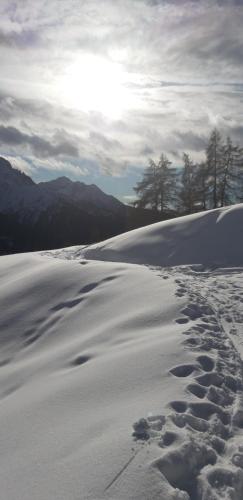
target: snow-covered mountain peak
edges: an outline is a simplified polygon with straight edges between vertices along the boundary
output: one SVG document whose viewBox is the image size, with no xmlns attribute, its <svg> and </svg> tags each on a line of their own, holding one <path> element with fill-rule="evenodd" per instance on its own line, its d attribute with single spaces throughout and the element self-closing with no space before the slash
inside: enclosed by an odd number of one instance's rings
<svg viewBox="0 0 243 500">
<path fill-rule="evenodd" d="M 82 182 L 76 181 L 75 182 L 64 176 L 58 178 L 51 181 L 36 184 L 30 177 L 11 166 L 10 162 L 0 157 L 0 213 L 5 214 L 13 213 L 32 218 L 34 213 L 35 220 L 39 214 L 56 207 L 62 207 L 71 206 L 90 214 L 98 214 L 111 215 L 116 213 L 118 209 L 123 209 L 124 205 L 113 197 L 106 194 L 94 185 L 88 186 Z"/>
</svg>

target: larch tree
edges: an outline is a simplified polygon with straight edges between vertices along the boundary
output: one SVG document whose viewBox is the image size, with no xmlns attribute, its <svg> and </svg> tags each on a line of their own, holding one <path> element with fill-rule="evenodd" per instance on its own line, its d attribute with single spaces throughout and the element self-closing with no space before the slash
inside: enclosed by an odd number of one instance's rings
<svg viewBox="0 0 243 500">
<path fill-rule="evenodd" d="M 239 190 L 239 188 L 242 184 L 242 174 L 243 160 L 242 151 L 238 146 L 233 144 L 231 138 L 227 136 L 227 140 L 223 147 L 223 169 L 221 182 L 220 187 L 220 206 L 222 207 L 226 205 L 229 205 L 237 201 L 241 200 L 242 194 Z"/>
<path fill-rule="evenodd" d="M 176 189 L 176 175 L 175 170 L 171 167 L 171 163 L 166 156 L 167 155 L 162 154 L 158 163 L 158 179 L 157 186 L 160 212 L 163 213 L 170 209 L 175 199 Z"/>
<path fill-rule="evenodd" d="M 243 202 L 243 149 L 233 143 L 229 136 L 225 142 L 222 138 L 218 130 L 216 128 L 211 132 L 205 154 L 205 159 L 196 164 L 187 153 L 183 153 L 183 166 L 180 174 L 178 169 L 173 168 L 171 163 L 165 154 L 162 154 L 158 162 L 150 160 L 147 168 L 145 169 L 142 180 L 138 183 L 134 189 L 138 197 L 134 205 L 143 208 L 149 208 L 165 216 L 172 212 L 179 214 L 188 214 L 203 210 L 221 207 L 239 202 Z"/>
<path fill-rule="evenodd" d="M 158 211 L 158 204 L 159 202 L 158 197 L 158 193 L 156 187 L 158 179 L 158 167 L 154 161 L 150 159 L 149 162 L 149 166 L 145 169 L 142 180 L 138 182 L 134 189 L 139 199 L 135 201 L 135 205 L 139 208 L 144 208 L 148 207 L 153 210 Z"/>
<path fill-rule="evenodd" d="M 149 165 L 145 170 L 142 180 L 138 183 L 134 189 L 139 198 L 135 203 L 136 206 L 142 208 L 151 208 L 158 212 L 163 213 L 170 209 L 171 204 L 175 194 L 175 188 L 176 184 L 175 179 L 175 171 L 171 167 L 171 163 L 166 156 L 162 154 L 158 163 L 156 163 L 152 160 L 149 160 Z"/>
<path fill-rule="evenodd" d="M 207 162 L 204 161 L 197 164 L 196 177 L 195 175 L 196 196 L 195 194 L 196 199 L 196 203 L 197 211 L 200 210 L 206 210 L 208 209 L 209 201 L 209 187 L 210 189 L 208 175 Z"/>
<path fill-rule="evenodd" d="M 206 165 L 207 166 L 208 184 L 211 194 L 211 202 L 212 208 L 217 208 L 220 203 L 220 196 L 221 186 L 220 188 L 223 172 L 223 145 L 221 135 L 215 127 L 210 136 L 208 145 L 206 153 L 207 160 Z"/>
<path fill-rule="evenodd" d="M 188 154 L 184 153 L 183 156 L 183 169 L 181 179 L 181 187 L 179 191 L 179 207 L 182 212 L 186 214 L 194 213 L 196 207 L 197 199 L 197 166 L 193 162 Z"/>
</svg>

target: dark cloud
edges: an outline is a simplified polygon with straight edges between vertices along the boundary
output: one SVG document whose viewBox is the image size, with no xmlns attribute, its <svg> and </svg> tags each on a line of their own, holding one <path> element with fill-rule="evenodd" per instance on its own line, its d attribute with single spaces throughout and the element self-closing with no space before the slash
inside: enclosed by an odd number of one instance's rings
<svg viewBox="0 0 243 500">
<path fill-rule="evenodd" d="M 154 154 L 154 150 L 150 147 L 148 146 L 144 146 L 146 147 L 143 147 L 140 154 L 143 156 L 150 156 Z"/>
<path fill-rule="evenodd" d="M 46 120 L 50 119 L 50 116 L 52 108 L 50 104 L 36 100 L 16 98 L 15 96 L 0 91 L 0 116 L 2 121 L 8 121 L 12 119 L 28 119 L 29 116 L 33 120 L 34 117 L 38 116 L 38 117 Z"/>
<path fill-rule="evenodd" d="M 243 0 L 217 0 L 217 3 L 220 5 L 225 6 L 223 5 L 227 5 L 234 6 L 232 5 L 239 6 L 243 6 Z"/>
<path fill-rule="evenodd" d="M 183 149 L 187 150 L 201 152 L 199 151 L 204 151 L 207 143 L 207 137 L 201 135 L 191 131 L 186 131 L 188 132 L 176 132 L 175 134 L 177 138 L 181 141 L 181 145 Z"/>
<path fill-rule="evenodd" d="M 154 6 L 170 4 L 178 5 L 178 7 L 182 5 L 197 4 L 199 3 L 208 5 L 210 1 L 206 0 L 147 0 L 147 4 Z M 211 5 L 216 4 L 216 5 L 225 6 L 239 6 L 243 5 L 243 0 L 210 0 Z"/>
<path fill-rule="evenodd" d="M 235 64 L 243 65 L 243 40 L 235 39 L 228 35 L 222 32 L 217 40 L 215 37 L 213 40 L 208 39 L 208 34 L 206 33 L 199 36 L 195 35 L 193 39 L 188 39 L 184 46 L 185 53 L 189 59 L 189 57 L 193 57 L 198 60 L 202 60 L 207 62 L 207 64 L 214 62 L 218 64 L 222 62 L 227 63 L 231 66 Z"/>
<path fill-rule="evenodd" d="M 221 129 L 224 135 L 226 136 L 228 135 L 240 145 L 242 146 L 243 140 L 243 126 L 241 125 L 235 125 L 229 124 L 229 126 L 227 127 L 221 127 Z"/>
<path fill-rule="evenodd" d="M 10 32 L 4 32 L 0 29 L 0 46 L 18 49 L 22 49 L 35 46 L 39 43 L 40 43 L 40 36 L 38 32 L 31 30 L 23 30 L 19 32 L 12 31 Z"/>
<path fill-rule="evenodd" d="M 172 64 L 180 64 L 182 68 L 196 80 L 205 79 L 210 83 L 219 78 L 222 81 L 242 77 L 243 57 L 243 34 L 242 30 L 243 14 L 243 10 L 239 7 L 223 2 L 221 6 L 205 2 L 205 7 L 199 10 L 200 3 L 192 11 L 193 15 L 191 19 L 186 13 L 178 29 L 176 37 L 168 47 L 167 54 Z"/>
<path fill-rule="evenodd" d="M 220 87 L 224 87 L 229 88 L 229 91 L 232 92 L 232 90 L 240 92 L 243 92 L 243 83 L 239 82 L 227 82 L 223 81 L 201 82 L 191 82 L 189 81 L 185 82 L 177 81 L 179 82 L 162 81 L 161 83 L 160 81 L 160 86 L 165 88 L 168 87 L 176 87 L 181 88 L 179 87 L 196 88 L 212 88 L 215 92 L 215 88 Z"/>
<path fill-rule="evenodd" d="M 37 129 L 42 124 L 44 124 L 44 128 L 50 127 L 52 130 L 57 127 L 70 128 L 71 124 L 80 131 L 84 126 L 85 121 L 87 121 L 87 114 L 83 113 L 82 111 L 68 108 L 55 103 L 49 102 L 44 99 L 36 99 L 20 98 L 8 93 L 0 91 L 0 118 L 2 122 L 10 122 L 10 124 L 14 126 L 21 121 L 25 122 L 26 127 L 33 131 L 33 123 L 37 123 Z M 38 133 L 37 133 L 37 135 L 43 135 Z"/>
<path fill-rule="evenodd" d="M 20 131 L 14 127 L 6 127 L 0 124 L 0 144 L 4 145 L 15 146 L 23 146 L 28 148 L 39 158 L 45 158 L 61 156 L 74 157 L 79 157 L 79 151 L 77 147 L 66 139 L 65 138 L 61 138 L 61 134 L 58 134 L 58 139 L 54 136 L 51 141 L 45 139 L 36 135 L 29 135 Z"/>
</svg>

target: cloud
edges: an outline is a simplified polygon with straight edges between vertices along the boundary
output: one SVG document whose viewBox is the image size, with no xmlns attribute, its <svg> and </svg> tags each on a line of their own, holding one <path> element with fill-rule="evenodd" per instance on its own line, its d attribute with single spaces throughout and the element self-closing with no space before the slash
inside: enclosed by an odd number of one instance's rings
<svg viewBox="0 0 243 500">
<path fill-rule="evenodd" d="M 78 157 L 79 153 L 78 148 L 73 144 L 72 144 L 59 133 L 54 135 L 51 141 L 45 139 L 36 135 L 29 135 L 20 131 L 14 127 L 6 127 L 0 124 L 0 144 L 4 145 L 15 146 L 23 146 L 29 148 L 31 152 L 35 154 L 37 158 L 43 158 L 63 156 Z"/>
<path fill-rule="evenodd" d="M 29 161 L 27 161 L 23 158 L 19 156 L 11 155 L 4 155 L 4 158 L 10 162 L 13 168 L 15 168 L 26 174 L 30 176 L 33 174 L 33 170 L 34 170 Z"/>
<path fill-rule="evenodd" d="M 205 150 L 207 143 L 208 138 L 199 134 L 195 133 L 191 131 L 186 131 L 188 132 L 177 132 L 176 135 L 179 139 L 181 142 L 181 147 L 186 151 L 187 149 L 191 151 L 200 152 Z"/>
<path fill-rule="evenodd" d="M 88 2 L 51 0 L 34 2 L 30 0 L 0 0 L 1 27 L 0 34 L 1 73 L 0 78 L 0 143 L 4 151 L 17 157 L 27 157 L 40 168 L 61 169 L 66 161 L 70 168 L 76 168 L 74 162 L 91 170 L 94 164 L 102 173 L 120 176 L 131 164 L 144 168 L 149 156 L 158 158 L 162 150 L 176 159 L 185 149 L 199 157 L 211 128 L 216 125 L 240 141 L 242 96 L 243 88 L 243 1 L 228 0 L 115 0 L 92 0 Z M 71 108 L 58 92 L 58 82 L 71 64 L 79 64 L 82 75 L 82 54 L 104 57 L 106 61 L 118 63 L 124 71 L 123 84 L 129 97 L 130 106 L 117 120 L 96 111 L 84 111 L 74 104 Z"/>
<path fill-rule="evenodd" d="M 90 142 L 94 144 L 95 151 L 96 149 L 97 151 L 97 147 L 107 152 L 111 152 L 115 154 L 115 151 L 121 151 L 123 148 L 121 144 L 118 140 L 109 138 L 102 134 L 96 131 L 91 131 L 89 135 L 89 138 Z"/>
<path fill-rule="evenodd" d="M 22 49 L 27 48 L 31 46 L 37 45 L 40 41 L 40 39 L 38 35 L 38 33 L 33 30 L 24 30 L 20 32 L 10 31 L 12 32 L 5 32 L 0 30 L 0 46 L 18 49 Z"/>
<path fill-rule="evenodd" d="M 102 152 L 100 152 L 96 154 L 96 159 L 99 166 L 103 174 L 116 177 L 119 177 L 124 175 L 128 166 L 128 162 L 125 160 L 117 158 L 113 156 L 111 156 Z"/>
<path fill-rule="evenodd" d="M 4 154 L 4 158 L 10 162 L 13 167 L 23 172 L 31 177 L 38 177 L 38 173 L 39 171 L 43 172 L 47 171 L 55 174 L 56 175 L 62 175 L 65 173 L 70 176 L 77 178 L 87 175 L 89 172 L 85 165 L 78 165 L 66 159 L 62 160 L 54 158 L 48 159 L 38 159 L 34 156 L 28 156 L 28 160 L 20 156 Z"/>
</svg>

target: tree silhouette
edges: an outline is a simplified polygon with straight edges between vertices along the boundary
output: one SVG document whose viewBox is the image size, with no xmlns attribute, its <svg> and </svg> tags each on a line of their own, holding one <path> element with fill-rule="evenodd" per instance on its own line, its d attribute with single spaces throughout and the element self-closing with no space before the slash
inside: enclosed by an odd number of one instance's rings
<svg viewBox="0 0 243 500">
<path fill-rule="evenodd" d="M 149 161 L 149 165 L 145 170 L 142 180 L 138 182 L 134 189 L 138 196 L 138 200 L 134 204 L 140 208 L 150 208 L 162 214 L 170 209 L 172 201 L 175 197 L 176 181 L 175 169 L 171 168 L 171 163 L 163 153 L 157 163 L 150 159 Z"/>
</svg>

